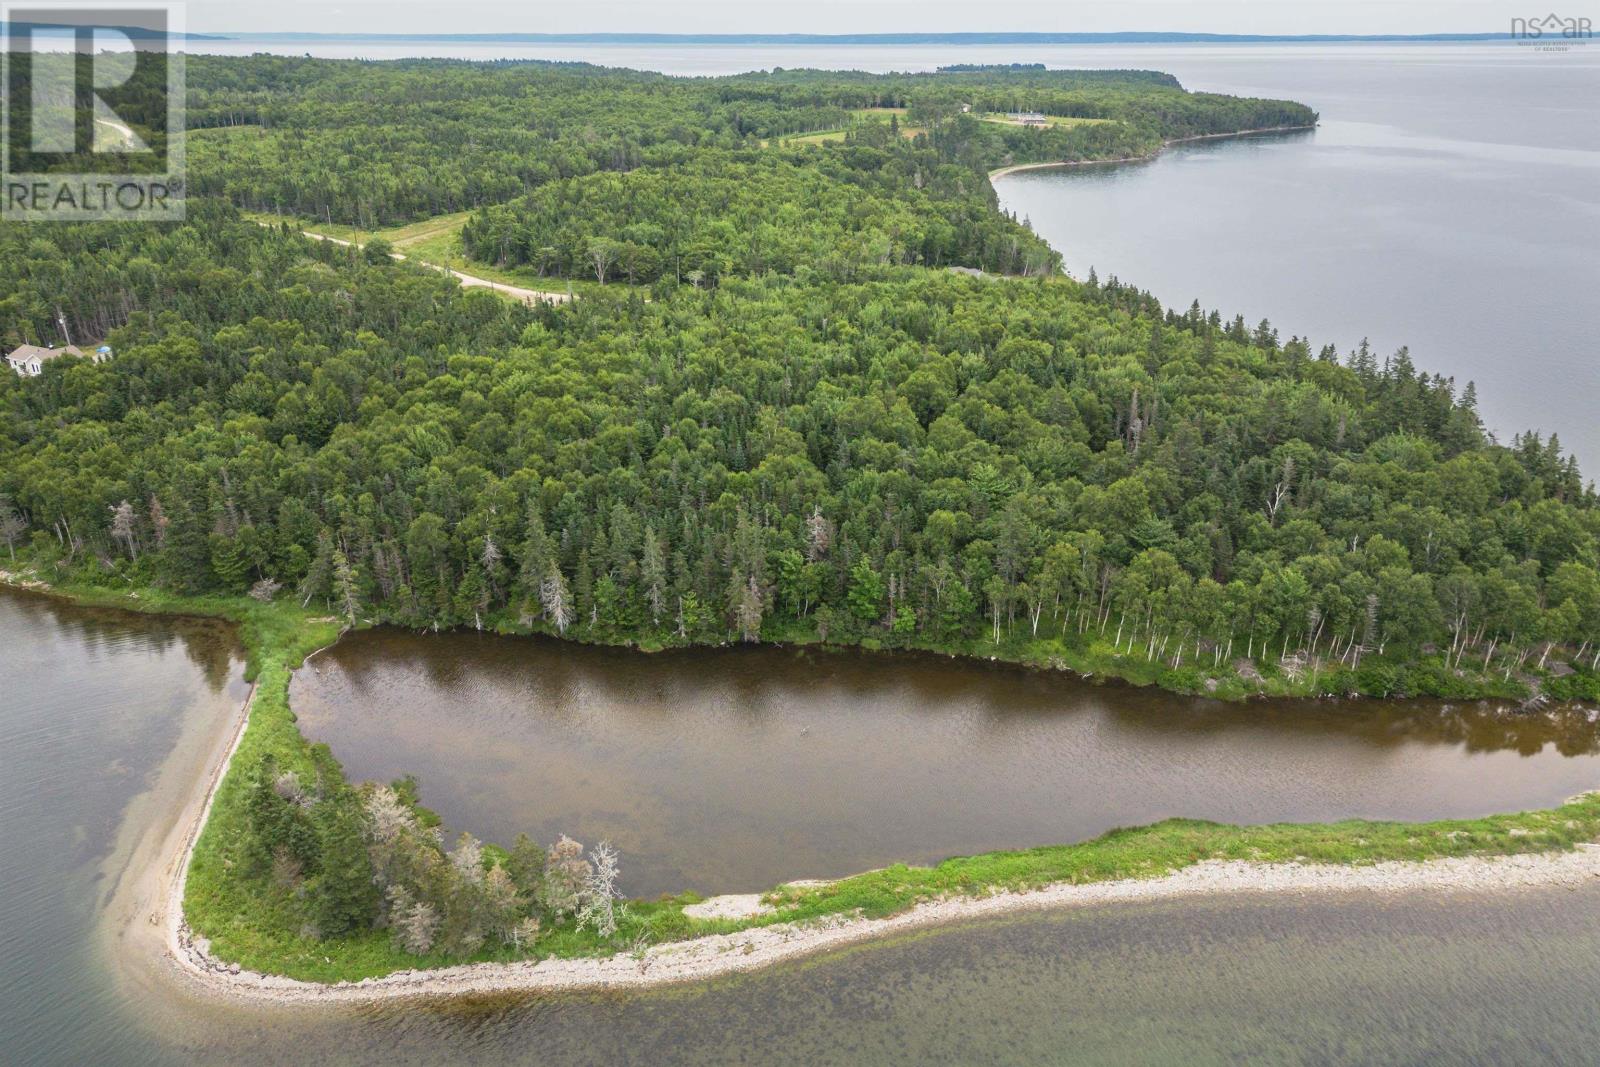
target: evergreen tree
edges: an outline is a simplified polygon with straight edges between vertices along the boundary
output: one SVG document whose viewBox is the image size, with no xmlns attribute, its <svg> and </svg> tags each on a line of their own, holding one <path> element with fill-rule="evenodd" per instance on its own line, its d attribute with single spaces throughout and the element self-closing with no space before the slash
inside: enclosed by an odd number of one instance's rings
<svg viewBox="0 0 1600 1067">
<path fill-rule="evenodd" d="M 376 913 L 378 898 L 373 869 L 365 840 L 365 823 L 359 802 L 351 791 L 345 791 L 318 804 L 318 835 L 320 843 L 320 870 L 314 895 L 317 927 L 323 937 L 337 937 L 369 927 Z"/>
</svg>

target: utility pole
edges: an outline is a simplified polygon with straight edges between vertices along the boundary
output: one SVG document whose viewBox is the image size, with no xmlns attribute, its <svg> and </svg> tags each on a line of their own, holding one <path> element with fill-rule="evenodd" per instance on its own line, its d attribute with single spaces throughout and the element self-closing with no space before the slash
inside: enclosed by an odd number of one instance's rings
<svg viewBox="0 0 1600 1067">
<path fill-rule="evenodd" d="M 58 306 L 57 313 L 60 327 L 67 346 L 71 346 L 73 342 L 71 338 L 64 313 Z"/>
</svg>

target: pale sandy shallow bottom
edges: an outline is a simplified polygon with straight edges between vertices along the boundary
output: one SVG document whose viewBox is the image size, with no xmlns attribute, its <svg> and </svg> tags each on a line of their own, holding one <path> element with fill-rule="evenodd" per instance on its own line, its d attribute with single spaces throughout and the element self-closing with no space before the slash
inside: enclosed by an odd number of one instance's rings
<svg viewBox="0 0 1600 1067">
<path fill-rule="evenodd" d="M 626 953 L 608 958 L 472 964 L 426 971 L 407 971 L 351 983 L 321 984 L 239 970 L 210 956 L 206 939 L 193 937 L 181 915 L 184 884 L 198 832 L 208 818 L 216 787 L 241 740 L 248 710 L 248 700 L 230 730 L 222 731 L 205 790 L 189 806 L 194 814 L 150 872 L 159 880 L 148 919 L 163 930 L 159 950 L 166 967 L 194 991 L 241 1001 L 326 1004 L 516 992 L 634 989 L 700 980 L 752 970 L 824 951 L 931 926 L 1035 910 L 1150 901 L 1215 894 L 1316 894 L 1340 892 L 1486 891 L 1587 884 L 1600 877 L 1600 845 L 1583 845 L 1571 852 L 1351 866 L 1207 861 L 1159 878 L 1075 885 L 1059 884 L 1024 892 L 998 892 L 982 897 L 933 900 L 883 920 L 846 916 L 771 926 L 653 946 L 639 954 Z M 744 894 L 713 898 L 697 908 L 704 917 L 734 918 L 760 911 L 759 896 Z"/>
</svg>

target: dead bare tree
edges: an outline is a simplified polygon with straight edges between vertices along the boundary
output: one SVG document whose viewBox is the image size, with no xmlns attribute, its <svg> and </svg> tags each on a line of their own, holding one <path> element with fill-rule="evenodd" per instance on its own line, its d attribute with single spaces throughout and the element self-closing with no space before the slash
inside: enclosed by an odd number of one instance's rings
<svg viewBox="0 0 1600 1067">
<path fill-rule="evenodd" d="M 601 842 L 590 853 L 592 864 L 577 921 L 579 928 L 592 928 L 601 938 L 609 938 L 616 933 L 620 895 L 617 884 L 620 873 L 618 853 L 608 842 Z"/>
<path fill-rule="evenodd" d="M 110 531 L 111 536 L 124 544 L 132 560 L 136 563 L 138 558 L 137 539 L 134 524 L 134 511 L 132 505 L 124 499 L 122 502 L 111 508 L 112 516 Z"/>
</svg>

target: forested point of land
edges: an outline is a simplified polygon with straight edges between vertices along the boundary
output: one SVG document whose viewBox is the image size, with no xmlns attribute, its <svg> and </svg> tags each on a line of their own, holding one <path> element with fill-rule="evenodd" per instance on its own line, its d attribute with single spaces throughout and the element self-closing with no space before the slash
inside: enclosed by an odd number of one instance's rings
<svg viewBox="0 0 1600 1067">
<path fill-rule="evenodd" d="M 5 233 L 0 328 L 8 342 L 55 340 L 60 316 L 74 338 L 111 338 L 119 357 L 102 367 L 55 359 L 42 379 L 0 383 L 5 544 L 40 565 L 199 592 L 275 588 L 355 617 L 422 625 L 503 626 L 652 645 L 796 636 L 1061 658 L 1132 657 L 1164 684 L 1186 691 L 1281 683 L 1329 692 L 1516 692 L 1558 647 L 1580 662 L 1600 626 L 1593 497 L 1552 435 L 1492 445 L 1476 417 L 1474 389 L 1416 370 L 1408 354 L 1339 353 L 1194 307 L 1180 313 L 1121 283 L 1062 278 L 1054 250 L 997 208 L 986 170 L 1007 162 L 1129 154 L 1178 136 L 1315 121 L 1301 104 L 1191 94 L 1156 72 L 1004 70 L 890 76 L 803 71 L 688 79 L 570 64 L 421 61 L 375 64 L 262 56 L 191 61 L 195 203 L 186 226 L 20 227 Z M 464 245 L 480 259 L 623 283 L 567 308 L 518 309 L 374 254 L 316 244 L 240 221 L 243 206 L 360 224 L 469 208 Z M 979 117 L 1015 107 L 1111 122 L 1023 129 Z M 843 140 L 795 147 L 784 136 L 844 124 Z M 945 266 L 1021 277 L 956 277 Z"/>
<path fill-rule="evenodd" d="M 185 224 L 6 227 L 0 234 L 0 339 L 10 344 L 109 340 L 115 360 L 52 359 L 35 380 L 0 373 L 0 556 L 64 584 L 252 597 L 361 623 L 477 627 L 646 646 L 801 639 L 952 651 L 1123 676 L 1184 692 L 1599 698 L 1600 509 L 1553 433 L 1493 443 L 1478 420 L 1474 387 L 1417 368 L 1408 353 L 1339 352 L 1202 308 L 1170 309 L 1120 281 L 1066 278 L 1045 242 L 999 210 L 986 172 L 1009 163 L 1137 156 L 1174 137 L 1314 122 L 1301 104 L 1189 94 L 1165 74 L 1021 69 L 886 76 L 801 70 L 694 80 L 568 64 L 361 63 L 262 57 L 190 59 L 192 199 Z M 404 952 L 474 953 L 492 931 L 517 943 L 574 916 L 585 874 L 572 850 L 443 854 L 408 787 L 356 797 L 327 756 L 308 751 L 289 724 L 216 816 L 240 835 L 197 859 L 218 916 L 254 909 L 294 949 L 389 921 Z M 466 250 L 484 261 L 607 282 L 569 305 L 523 307 L 383 253 L 304 239 L 305 219 L 374 228 L 462 210 Z M 1018 109 L 1106 121 L 1025 128 L 981 117 Z M 359 844 L 380 817 L 392 832 L 381 850 Z M 282 226 L 257 226 L 241 210 L 284 214 Z M 839 139 L 796 145 L 793 136 L 838 129 Z"/>
</svg>

